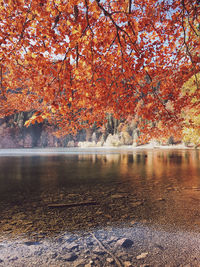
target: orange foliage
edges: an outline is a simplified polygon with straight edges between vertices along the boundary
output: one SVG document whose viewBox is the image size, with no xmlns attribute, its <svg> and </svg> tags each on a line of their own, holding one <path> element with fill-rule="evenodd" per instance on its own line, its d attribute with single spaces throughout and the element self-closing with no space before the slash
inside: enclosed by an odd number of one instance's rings
<svg viewBox="0 0 200 267">
<path fill-rule="evenodd" d="M 126 1 L 122 0 L 112 1 L 88 0 L 4 0 L 0 4 L 0 117 L 16 112 L 33 110 L 37 111 L 27 124 L 41 121 L 45 119 L 59 127 L 58 135 L 74 132 L 78 129 L 91 125 L 96 121 L 98 126 L 103 123 L 107 113 L 112 113 L 116 118 L 137 115 L 141 119 L 154 121 L 162 121 L 162 125 L 167 128 L 181 125 L 181 110 L 188 105 L 188 95 L 182 95 L 180 90 L 184 82 L 199 71 L 199 52 L 200 48 L 199 37 L 199 15 L 200 9 L 198 1 L 180 0 L 168 1 L 147 0 Z M 151 132 L 149 125 L 146 129 Z"/>
</svg>

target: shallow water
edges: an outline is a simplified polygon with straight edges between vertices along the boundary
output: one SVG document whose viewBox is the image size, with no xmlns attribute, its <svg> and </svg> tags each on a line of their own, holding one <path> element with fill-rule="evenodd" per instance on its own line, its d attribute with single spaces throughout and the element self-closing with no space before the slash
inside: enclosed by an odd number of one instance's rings
<svg viewBox="0 0 200 267">
<path fill-rule="evenodd" d="M 143 264 L 151 266 L 183 266 L 187 264 L 199 266 L 200 260 L 200 152 L 191 150 L 167 150 L 127 151 L 114 149 L 110 151 L 67 151 L 47 151 L 42 154 L 36 150 L 26 151 L 26 155 L 19 151 L 13 155 L 9 152 L 0 155 L 0 208 L 1 212 L 0 229 L 0 266 L 39 266 L 84 266 L 88 264 L 92 266 L 118 266 L 115 256 L 123 266 L 139 266 Z M 119 243 L 122 238 L 129 238 L 134 243 L 126 249 Z M 66 254 L 75 254 L 75 256 L 66 258 Z"/>
</svg>

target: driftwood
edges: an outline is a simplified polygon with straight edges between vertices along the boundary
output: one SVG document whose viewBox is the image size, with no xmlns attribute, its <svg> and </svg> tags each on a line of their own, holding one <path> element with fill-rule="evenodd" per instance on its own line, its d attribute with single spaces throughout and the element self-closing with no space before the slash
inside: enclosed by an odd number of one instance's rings
<svg viewBox="0 0 200 267">
<path fill-rule="evenodd" d="M 87 206 L 94 205 L 98 205 L 98 203 L 94 201 L 89 201 L 91 202 L 84 202 L 68 203 L 56 203 L 48 204 L 48 208 L 67 208 L 81 206 Z"/>
</svg>

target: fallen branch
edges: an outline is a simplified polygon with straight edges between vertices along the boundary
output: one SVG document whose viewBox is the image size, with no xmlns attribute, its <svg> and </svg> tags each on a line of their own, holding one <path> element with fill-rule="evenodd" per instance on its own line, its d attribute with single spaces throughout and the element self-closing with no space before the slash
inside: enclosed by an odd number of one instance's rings
<svg viewBox="0 0 200 267">
<path fill-rule="evenodd" d="M 98 203 L 93 201 L 89 202 L 85 202 L 71 203 L 58 203 L 48 204 L 48 208 L 67 208 L 79 206 L 85 206 L 94 205 L 98 205 Z"/>
<path fill-rule="evenodd" d="M 122 267 L 123 267 L 123 265 L 117 257 L 103 245 L 103 243 L 92 233 L 90 233 L 92 236 L 97 242 L 102 249 L 113 258 L 117 265 L 117 266 Z"/>
</svg>

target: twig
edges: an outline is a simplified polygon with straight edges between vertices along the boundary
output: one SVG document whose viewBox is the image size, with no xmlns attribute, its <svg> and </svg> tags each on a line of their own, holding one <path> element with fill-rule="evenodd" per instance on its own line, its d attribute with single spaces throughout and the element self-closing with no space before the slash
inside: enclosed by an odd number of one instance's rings
<svg viewBox="0 0 200 267">
<path fill-rule="evenodd" d="M 108 17 L 116 28 L 118 34 L 118 32 L 123 32 L 128 38 L 130 42 L 134 47 L 135 53 L 136 51 L 137 56 L 139 56 L 139 51 L 136 45 L 136 41 L 132 41 L 131 37 L 126 30 L 125 30 L 120 26 L 116 23 L 112 16 L 112 13 L 109 13 L 99 2 L 99 0 L 95 0 L 98 6 L 103 12 L 106 18 L 107 17 Z"/>
<path fill-rule="evenodd" d="M 89 1 L 85 0 L 86 14 L 87 25 L 85 29 L 82 34 L 82 37 L 84 35 L 87 30 L 87 28 L 89 28 L 92 34 L 93 37 L 94 35 L 94 33 L 91 27 L 89 20 L 89 11 L 88 2 Z"/>
<path fill-rule="evenodd" d="M 67 208 L 79 206 L 85 206 L 94 205 L 98 205 L 98 203 L 93 201 L 89 202 L 85 202 L 69 203 L 53 203 L 48 205 L 48 208 Z"/>
<path fill-rule="evenodd" d="M 96 234 L 90 233 L 92 236 L 97 242 L 100 247 L 108 254 L 114 259 L 117 265 L 117 266 L 122 267 L 123 267 L 123 265 L 117 257 L 103 245 L 103 243 L 94 235 Z"/>
</svg>

